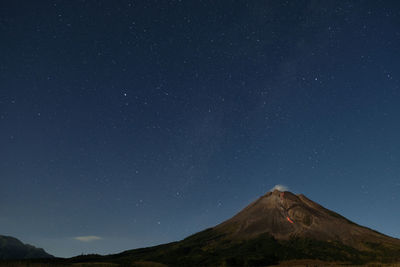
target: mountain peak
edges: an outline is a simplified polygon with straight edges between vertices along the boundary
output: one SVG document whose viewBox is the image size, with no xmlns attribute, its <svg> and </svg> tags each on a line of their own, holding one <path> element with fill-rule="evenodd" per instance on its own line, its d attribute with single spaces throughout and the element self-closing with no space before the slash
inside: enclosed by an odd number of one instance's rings
<svg viewBox="0 0 400 267">
<path fill-rule="evenodd" d="M 270 191 L 271 192 L 275 192 L 273 191 L 277 190 L 282 192 L 287 191 L 289 190 L 287 186 L 279 184 L 275 185 Z"/>
<path fill-rule="evenodd" d="M 360 239 L 364 242 L 373 241 L 377 239 L 382 240 L 384 235 L 358 225 L 338 214 L 325 208 L 311 200 L 302 194 L 296 195 L 289 191 L 282 191 L 274 189 L 259 198 L 230 219 L 213 228 L 215 229 L 224 232 L 233 238 L 242 239 L 250 239 L 264 233 L 268 233 L 278 240 L 287 240 L 294 237 L 308 238 L 312 239 L 337 241 L 352 246 L 358 246 Z M 398 240 L 387 239 L 388 243 L 392 241 L 398 243 Z"/>
</svg>

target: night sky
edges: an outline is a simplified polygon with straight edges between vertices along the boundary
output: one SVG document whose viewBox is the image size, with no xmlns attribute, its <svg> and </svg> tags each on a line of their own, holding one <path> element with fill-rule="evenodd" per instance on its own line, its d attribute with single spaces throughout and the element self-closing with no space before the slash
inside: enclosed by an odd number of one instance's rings
<svg viewBox="0 0 400 267">
<path fill-rule="evenodd" d="M 277 184 L 287 185 L 293 193 L 301 193 L 358 223 L 400 239 L 400 1 L 188 1 L 147 0 L 139 1 L 59 1 L 3 0 L 0 5 L 0 234 L 13 236 L 62 257 L 91 253 L 105 254 L 178 240 L 224 221 Z"/>
</svg>

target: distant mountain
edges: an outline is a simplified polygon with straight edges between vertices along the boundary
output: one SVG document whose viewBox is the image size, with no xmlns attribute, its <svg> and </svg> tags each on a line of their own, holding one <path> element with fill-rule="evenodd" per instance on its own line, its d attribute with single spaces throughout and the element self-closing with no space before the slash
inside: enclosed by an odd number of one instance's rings
<svg viewBox="0 0 400 267">
<path fill-rule="evenodd" d="M 45 258 L 49 258 L 54 257 L 43 250 L 44 249 L 34 247 L 34 246 L 28 244 L 24 244 L 19 240 L 13 237 L 5 236 L 0 236 L 0 260 L 13 259 L 30 259 Z"/>
</svg>

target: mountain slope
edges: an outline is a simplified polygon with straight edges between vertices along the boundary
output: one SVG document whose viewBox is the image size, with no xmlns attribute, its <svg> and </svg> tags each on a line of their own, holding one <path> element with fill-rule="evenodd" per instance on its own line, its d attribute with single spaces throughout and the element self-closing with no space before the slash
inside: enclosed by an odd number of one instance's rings
<svg viewBox="0 0 400 267">
<path fill-rule="evenodd" d="M 16 238 L 7 236 L 0 236 L 0 259 L 26 259 L 45 258 L 49 258 L 54 257 L 47 253 L 42 249 L 26 244 L 24 244 Z"/>
<path fill-rule="evenodd" d="M 400 245 L 400 240 L 389 237 L 367 228 L 358 225 L 338 214 L 325 208 L 309 199 L 303 195 L 295 195 L 290 192 L 281 192 L 276 190 L 273 192 L 269 192 L 248 206 L 232 218 L 217 226 L 215 230 L 229 234 L 233 238 L 250 239 L 262 233 L 268 233 L 280 240 L 286 240 L 293 237 L 306 238 L 329 242 L 333 241 L 340 242 L 344 244 L 361 250 L 366 249 L 364 243 L 378 243 L 383 244 L 389 247 Z"/>
</svg>

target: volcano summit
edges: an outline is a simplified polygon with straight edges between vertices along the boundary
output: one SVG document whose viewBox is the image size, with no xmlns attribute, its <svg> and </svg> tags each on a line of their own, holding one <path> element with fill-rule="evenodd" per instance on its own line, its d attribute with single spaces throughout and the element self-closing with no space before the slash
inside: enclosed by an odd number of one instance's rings
<svg viewBox="0 0 400 267">
<path fill-rule="evenodd" d="M 302 194 L 296 195 L 288 191 L 284 192 L 274 190 L 273 192 L 269 192 L 248 206 L 232 218 L 215 227 L 216 231 L 222 232 L 234 239 L 249 239 L 254 238 L 264 233 L 268 233 L 278 240 L 288 240 L 294 238 L 303 238 L 312 239 L 329 242 L 338 242 L 362 250 L 368 250 L 369 244 L 376 243 L 390 247 L 395 247 L 400 245 L 400 240 L 389 237 L 370 229 L 361 226 L 354 223 L 342 216 L 325 208 L 309 199 Z"/>
</svg>

